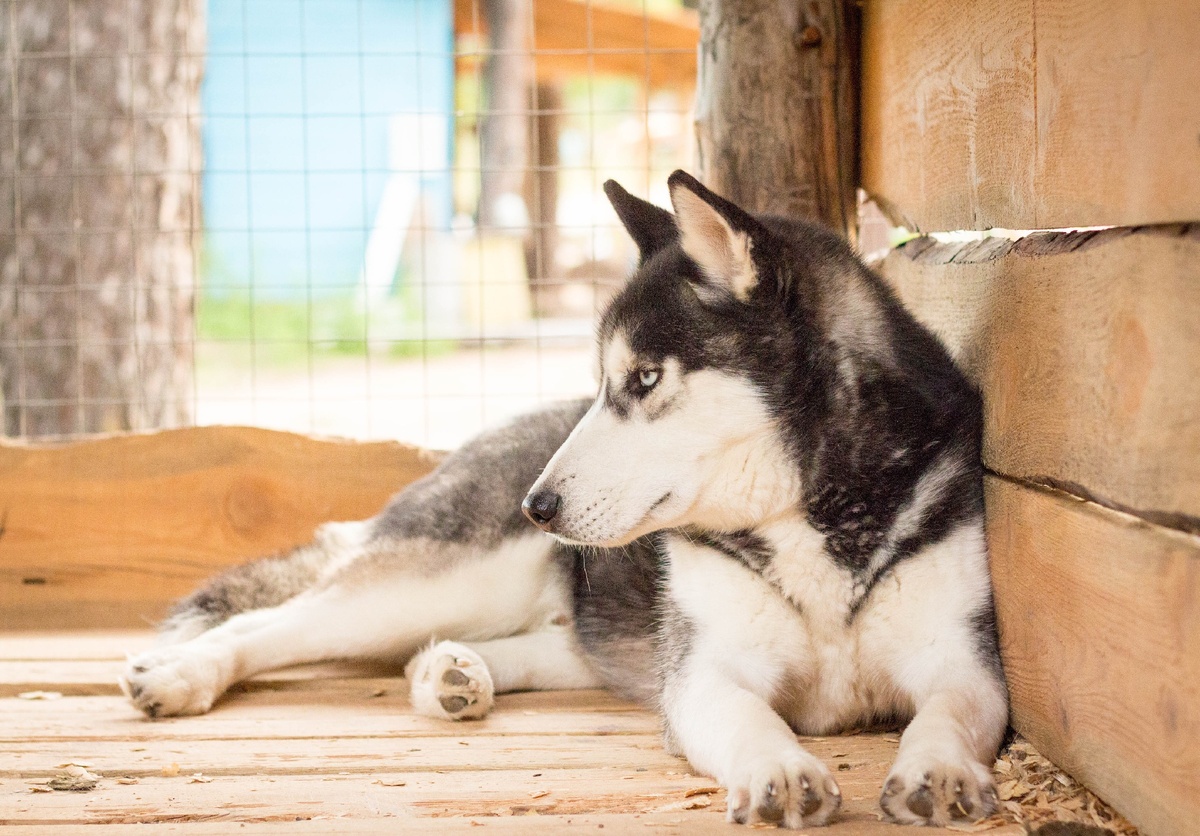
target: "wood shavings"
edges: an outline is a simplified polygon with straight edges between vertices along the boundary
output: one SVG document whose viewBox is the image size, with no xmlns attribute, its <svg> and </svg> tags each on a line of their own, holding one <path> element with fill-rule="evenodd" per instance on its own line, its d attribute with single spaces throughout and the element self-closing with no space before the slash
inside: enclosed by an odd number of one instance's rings
<svg viewBox="0 0 1200 836">
<path fill-rule="evenodd" d="M 51 790 L 77 792 L 84 792 L 93 790 L 97 785 L 101 776 L 89 771 L 85 767 L 73 764 L 68 764 L 52 779 L 46 784 Z"/>
<path fill-rule="evenodd" d="M 706 786 L 702 787 L 691 788 L 685 792 L 684 797 L 688 798 L 701 795 L 708 795 L 720 793 L 722 789 L 718 786 Z"/>
<path fill-rule="evenodd" d="M 138 784 L 140 780 L 136 777 L 130 776 L 122 776 L 115 779 L 117 784 L 130 785 Z"/>
<path fill-rule="evenodd" d="M 211 783 L 214 779 L 199 772 L 191 775 L 189 779 L 189 783 Z"/>
<path fill-rule="evenodd" d="M 537 799 L 545 797 L 550 795 L 550 791 L 546 790 L 540 790 L 538 791 L 532 792 L 529 794 L 531 799 Z"/>
<path fill-rule="evenodd" d="M 30 785 L 29 788 L 30 792 L 35 793 L 52 793 L 53 791 L 51 788 L 43 784 L 36 784 L 34 785 Z"/>
<path fill-rule="evenodd" d="M 1001 754 L 994 767 L 997 780 L 997 793 L 1001 803 L 996 814 L 972 826 L 961 828 L 974 833 L 1016 823 L 1031 831 L 1053 822 L 1071 823 L 1099 827 L 1119 836 L 1137 836 L 1138 830 L 1116 811 L 1037 752 L 1029 742 L 1018 736 Z"/>
<path fill-rule="evenodd" d="M 17 694 L 18 699 L 27 700 L 57 700 L 62 698 L 62 693 L 55 691 L 44 691 L 37 690 L 33 691 L 25 692 Z"/>
<path fill-rule="evenodd" d="M 660 813 L 677 812 L 688 810 L 702 809 L 709 807 L 712 803 L 711 797 L 707 795 L 701 795 L 667 804 L 653 809 L 649 809 L 644 812 Z"/>
<path fill-rule="evenodd" d="M 393 780 L 376 779 L 371 783 L 374 784 L 389 787 L 403 787 L 407 785 L 407 781 Z"/>
<path fill-rule="evenodd" d="M 161 775 L 164 777 L 175 777 L 179 775 L 181 770 L 178 763 L 173 762 L 168 766 L 161 767 Z"/>
</svg>

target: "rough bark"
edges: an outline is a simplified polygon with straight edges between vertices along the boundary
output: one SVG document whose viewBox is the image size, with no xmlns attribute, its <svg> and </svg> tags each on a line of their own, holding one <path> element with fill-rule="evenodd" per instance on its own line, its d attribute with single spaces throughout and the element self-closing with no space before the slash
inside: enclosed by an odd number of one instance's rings
<svg viewBox="0 0 1200 836">
<path fill-rule="evenodd" d="M 821 222 L 852 238 L 856 219 L 857 148 L 857 54 L 859 14 L 856 4 L 842 0 L 790 0 L 780 3 L 763 3 L 758 0 L 700 0 L 701 37 L 696 122 L 700 168 L 707 185 L 753 211 L 790 214 Z"/>
<path fill-rule="evenodd" d="M 191 380 L 195 233 L 199 218 L 199 97 L 204 36 L 203 0 L 16 0 L 0 8 L 0 300 L 0 364 L 5 434 L 34 436 L 174 426 L 188 421 Z"/>
<path fill-rule="evenodd" d="M 480 229 L 524 234 L 529 220 L 524 201 L 526 177 L 529 159 L 529 115 L 531 108 L 530 94 L 533 81 L 532 61 L 529 52 L 532 46 L 532 8 L 528 0 L 482 0 L 481 6 L 489 34 L 489 49 L 483 69 L 485 108 L 480 127 L 481 153 L 481 183 L 478 216 Z"/>
</svg>

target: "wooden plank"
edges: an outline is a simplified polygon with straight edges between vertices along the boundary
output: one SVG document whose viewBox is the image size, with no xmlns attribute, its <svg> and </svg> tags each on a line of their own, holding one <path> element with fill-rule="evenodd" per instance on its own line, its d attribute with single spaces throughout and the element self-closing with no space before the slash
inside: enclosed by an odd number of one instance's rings
<svg viewBox="0 0 1200 836">
<path fill-rule="evenodd" d="M 861 158 L 862 186 L 895 221 L 917 231 L 992 227 L 1031 228 L 1035 162 L 1034 105 L 1033 3 L 997 0 L 963 3 L 950 0 L 869 0 L 864 6 L 862 69 Z"/>
<path fill-rule="evenodd" d="M 306 543 L 317 524 L 331 520 L 366 518 L 378 511 L 396 489 L 428 472 L 437 460 L 417 449 L 394 443 L 359 443 L 314 439 L 288 433 L 237 427 L 209 427 L 107 438 L 57 446 L 0 444 L 0 512 L 4 512 L 0 556 L 0 629 L 141 626 L 163 614 L 167 605 L 220 567 Z"/>
<path fill-rule="evenodd" d="M 35 780 L 53 775 L 58 764 L 74 760 L 91 765 L 87 768 L 106 776 L 155 777 L 174 762 L 185 775 L 200 772 L 213 776 L 246 774 L 280 776 L 331 772 L 340 775 L 374 774 L 382 768 L 392 772 L 466 772 L 558 769 L 624 769 L 613 779 L 625 781 L 648 770 L 671 775 L 691 772 L 686 762 L 665 752 L 659 734 L 629 735 L 523 735 L 491 736 L 474 733 L 474 724 L 459 725 L 458 734 L 450 737 L 386 738 L 344 738 L 334 735 L 318 739 L 266 738 L 242 741 L 234 747 L 224 740 L 167 740 L 152 742 L 126 740 L 0 742 L 0 776 L 7 779 Z M 804 738 L 804 744 L 813 754 L 825 760 L 841 779 L 844 773 L 855 780 L 867 773 L 877 792 L 898 748 L 896 736 L 860 734 L 829 738 Z"/>
<path fill-rule="evenodd" d="M 1107 800 L 1150 835 L 1191 833 L 1200 819 L 1200 537 L 1182 534 L 1069 496 L 1030 488 L 996 477 L 987 478 L 988 532 L 1003 654 L 1011 694 L 1013 723 L 1041 752 Z"/>
<path fill-rule="evenodd" d="M 909 308 L 945 340 L 985 395 L 985 463 L 998 473 L 1058 486 L 1170 527 L 1200 532 L 1200 329 L 1195 312 L 1200 309 L 1200 225 L 1031 236 L 1015 243 L 997 239 L 969 245 L 936 245 L 926 238 L 910 242 L 887 257 L 880 269 Z"/>
<path fill-rule="evenodd" d="M 114 738 L 149 741 L 206 739 L 321 738 L 335 728 L 342 737 L 455 737 L 464 734 L 462 725 L 413 714 L 405 692 L 391 692 L 375 698 L 366 690 L 356 699 L 338 692 L 257 690 L 230 694 L 203 718 L 176 718 L 148 721 L 122 696 L 81 696 L 52 701 L 31 701 L 12 698 L 0 698 L 0 715 L 5 717 L 0 740 L 31 741 L 62 739 L 93 741 Z M 621 735 L 658 733 L 657 716 L 600 692 L 542 692 L 499 696 L 496 708 L 488 718 L 470 724 L 471 734 Z"/>
<path fill-rule="evenodd" d="M 623 815 L 619 814 L 531 815 L 496 817 L 449 817 L 430 819 L 390 817 L 370 820 L 343 818 L 333 820 L 318 818 L 305 820 L 299 828 L 296 822 L 262 821 L 238 822 L 236 833 L 248 836 L 303 833 L 360 836 L 364 834 L 413 834 L 482 833 L 523 835 L 574 832 L 621 834 L 635 833 L 662 836 L 708 836 L 713 833 L 731 836 L 745 832 L 745 828 L 725 823 L 722 813 L 687 811 L 677 812 Z M 942 828 L 913 828 L 894 825 L 866 816 L 842 819 L 820 831 L 829 836 L 902 836 L 907 833 L 931 836 L 961 832 Z M 229 836 L 229 824 L 198 821 L 154 822 L 154 833 L 179 833 L 191 836 Z M 5 836 L 42 836 L 49 834 L 77 832 L 77 824 L 60 825 L 11 826 L 4 829 Z M 145 824 L 90 824 L 86 833 L 98 836 L 135 836 L 147 832 Z M 1023 836 L 1026 830 L 1016 824 L 987 830 L 988 836 Z"/>
<path fill-rule="evenodd" d="M 965 4 L 951 0 L 870 0 L 865 7 L 863 70 L 863 187 L 910 228 L 928 231 L 998 227 L 1024 229 L 1179 222 L 1200 219 L 1200 99 L 1193 93 L 1200 85 L 1200 5 L 1119 0 L 1026 0 L 1016 3 L 994 0 Z"/>
<path fill-rule="evenodd" d="M 620 768 L 631 774 L 637 768 L 688 772 L 686 764 L 664 752 L 661 735 L 654 733 L 627 735 L 476 735 L 473 724 L 459 726 L 457 735 L 406 738 L 330 736 L 316 739 L 268 738 L 245 740 L 232 747 L 228 740 L 205 739 L 142 741 L 125 739 L 0 741 L 0 781 L 53 773 L 57 764 L 75 760 L 91 764 L 90 769 L 106 776 L 158 777 L 164 767 L 176 763 L 184 774 L 229 775 L 302 775 L 326 772 L 350 775 L 372 774 L 383 768 L 393 772 L 436 772 L 558 768 L 587 769 Z M 876 754 L 882 744 L 872 747 L 855 737 L 849 745 L 837 750 L 851 766 Z"/>
<path fill-rule="evenodd" d="M 78 660 L 124 660 L 127 653 L 136 653 L 149 649 L 154 640 L 154 633 L 147 628 L 124 630 L 68 630 L 16 631 L 0 633 L 0 660 L 11 661 Z"/>
<path fill-rule="evenodd" d="M 23 775 L 19 784 L 6 784 L 1 793 L 7 823 L 32 825 L 58 823 L 95 824 L 217 819 L 229 822 L 306 818 L 317 815 L 329 818 L 503 816 L 535 814 L 570 815 L 574 814 L 682 812 L 687 804 L 705 804 L 715 818 L 724 811 L 723 792 L 688 797 L 687 792 L 713 786 L 711 779 L 691 774 L 679 760 L 669 759 L 638 770 L 609 768 L 536 767 L 474 771 L 403 771 L 384 760 L 377 763 L 375 771 L 349 774 L 213 774 L 209 783 L 193 783 L 186 771 L 170 778 L 157 774 L 140 775 L 136 784 L 121 784 L 107 778 L 91 793 L 30 793 L 29 786 L 49 779 L 54 770 Z M 837 774 L 844 798 L 840 821 L 852 824 L 876 823 L 878 791 L 895 755 L 895 743 L 863 749 L 868 754 Z M 827 755 L 832 746 L 812 743 L 813 752 Z"/>
<path fill-rule="evenodd" d="M 1048 228 L 1084 225 L 1127 225 L 1200 220 L 1200 6 L 1196 2 L 1160 3 L 1137 0 L 1037 0 L 1036 7 L 1037 105 L 1037 135 L 1035 227 Z"/>
</svg>

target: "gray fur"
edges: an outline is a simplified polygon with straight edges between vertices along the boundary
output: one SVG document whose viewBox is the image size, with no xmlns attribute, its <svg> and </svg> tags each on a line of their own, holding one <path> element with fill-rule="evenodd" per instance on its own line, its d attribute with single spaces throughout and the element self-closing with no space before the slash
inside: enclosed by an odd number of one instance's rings
<svg viewBox="0 0 1200 836">
<path fill-rule="evenodd" d="M 240 612 L 276 606 L 315 585 L 329 561 L 330 554 L 320 543 L 315 542 L 282 555 L 267 557 L 233 567 L 209 579 L 200 589 L 176 603 L 159 629 L 175 641 L 184 641 L 221 623 Z"/>
<path fill-rule="evenodd" d="M 346 566 L 328 572 L 335 549 L 322 537 L 287 554 L 260 559 L 229 569 L 209 580 L 201 589 L 177 603 L 159 629 L 174 641 L 183 641 L 219 624 L 238 613 L 275 606 L 307 590 L 333 583 L 368 578 L 382 567 L 426 574 L 444 570 L 478 552 L 496 547 L 507 538 L 531 534 L 531 527 L 521 514 L 520 505 L 528 489 L 587 408 L 585 400 L 558 403 L 477 436 L 447 458 L 432 473 L 399 491 L 379 515 L 369 521 L 370 535 L 364 554 Z M 569 567 L 570 555 L 563 556 Z"/>
<path fill-rule="evenodd" d="M 404 489 L 393 498 L 373 523 L 373 539 L 388 541 L 418 538 L 451 543 L 466 543 L 490 549 L 512 535 L 530 533 L 530 525 L 520 511 L 521 502 L 546 463 L 570 433 L 590 404 L 586 400 L 556 404 L 473 438 L 441 464 L 434 472 Z"/>
</svg>

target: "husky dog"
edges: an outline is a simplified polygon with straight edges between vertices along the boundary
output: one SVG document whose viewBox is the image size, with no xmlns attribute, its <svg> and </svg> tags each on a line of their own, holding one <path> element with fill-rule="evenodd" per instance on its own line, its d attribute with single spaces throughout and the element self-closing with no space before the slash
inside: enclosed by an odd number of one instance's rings
<svg viewBox="0 0 1200 836">
<path fill-rule="evenodd" d="M 938 343 L 834 234 L 798 221 L 747 213 L 679 171 L 669 179 L 674 215 L 606 183 L 606 193 L 642 254 L 639 267 L 601 319 L 598 350 L 600 390 L 593 402 L 558 405 L 478 437 L 395 497 L 373 520 L 325 525 L 307 547 L 226 572 L 180 603 L 165 623 L 162 645 L 130 660 L 121 684 L 136 706 L 152 717 L 204 713 L 232 683 L 271 668 L 334 658 L 407 659 L 414 707 L 431 716 L 458 720 L 485 716 L 496 692 L 604 686 L 659 709 L 668 748 L 726 787 L 730 820 L 776 822 L 790 828 L 828 823 L 840 805 L 840 789 L 826 766 L 800 746 L 796 734 L 824 735 L 885 720 L 908 722 L 879 803 L 893 821 L 932 824 L 988 815 L 996 801 L 989 768 L 1007 724 L 1006 690 L 998 654 L 983 529 L 980 399 Z"/>
</svg>

